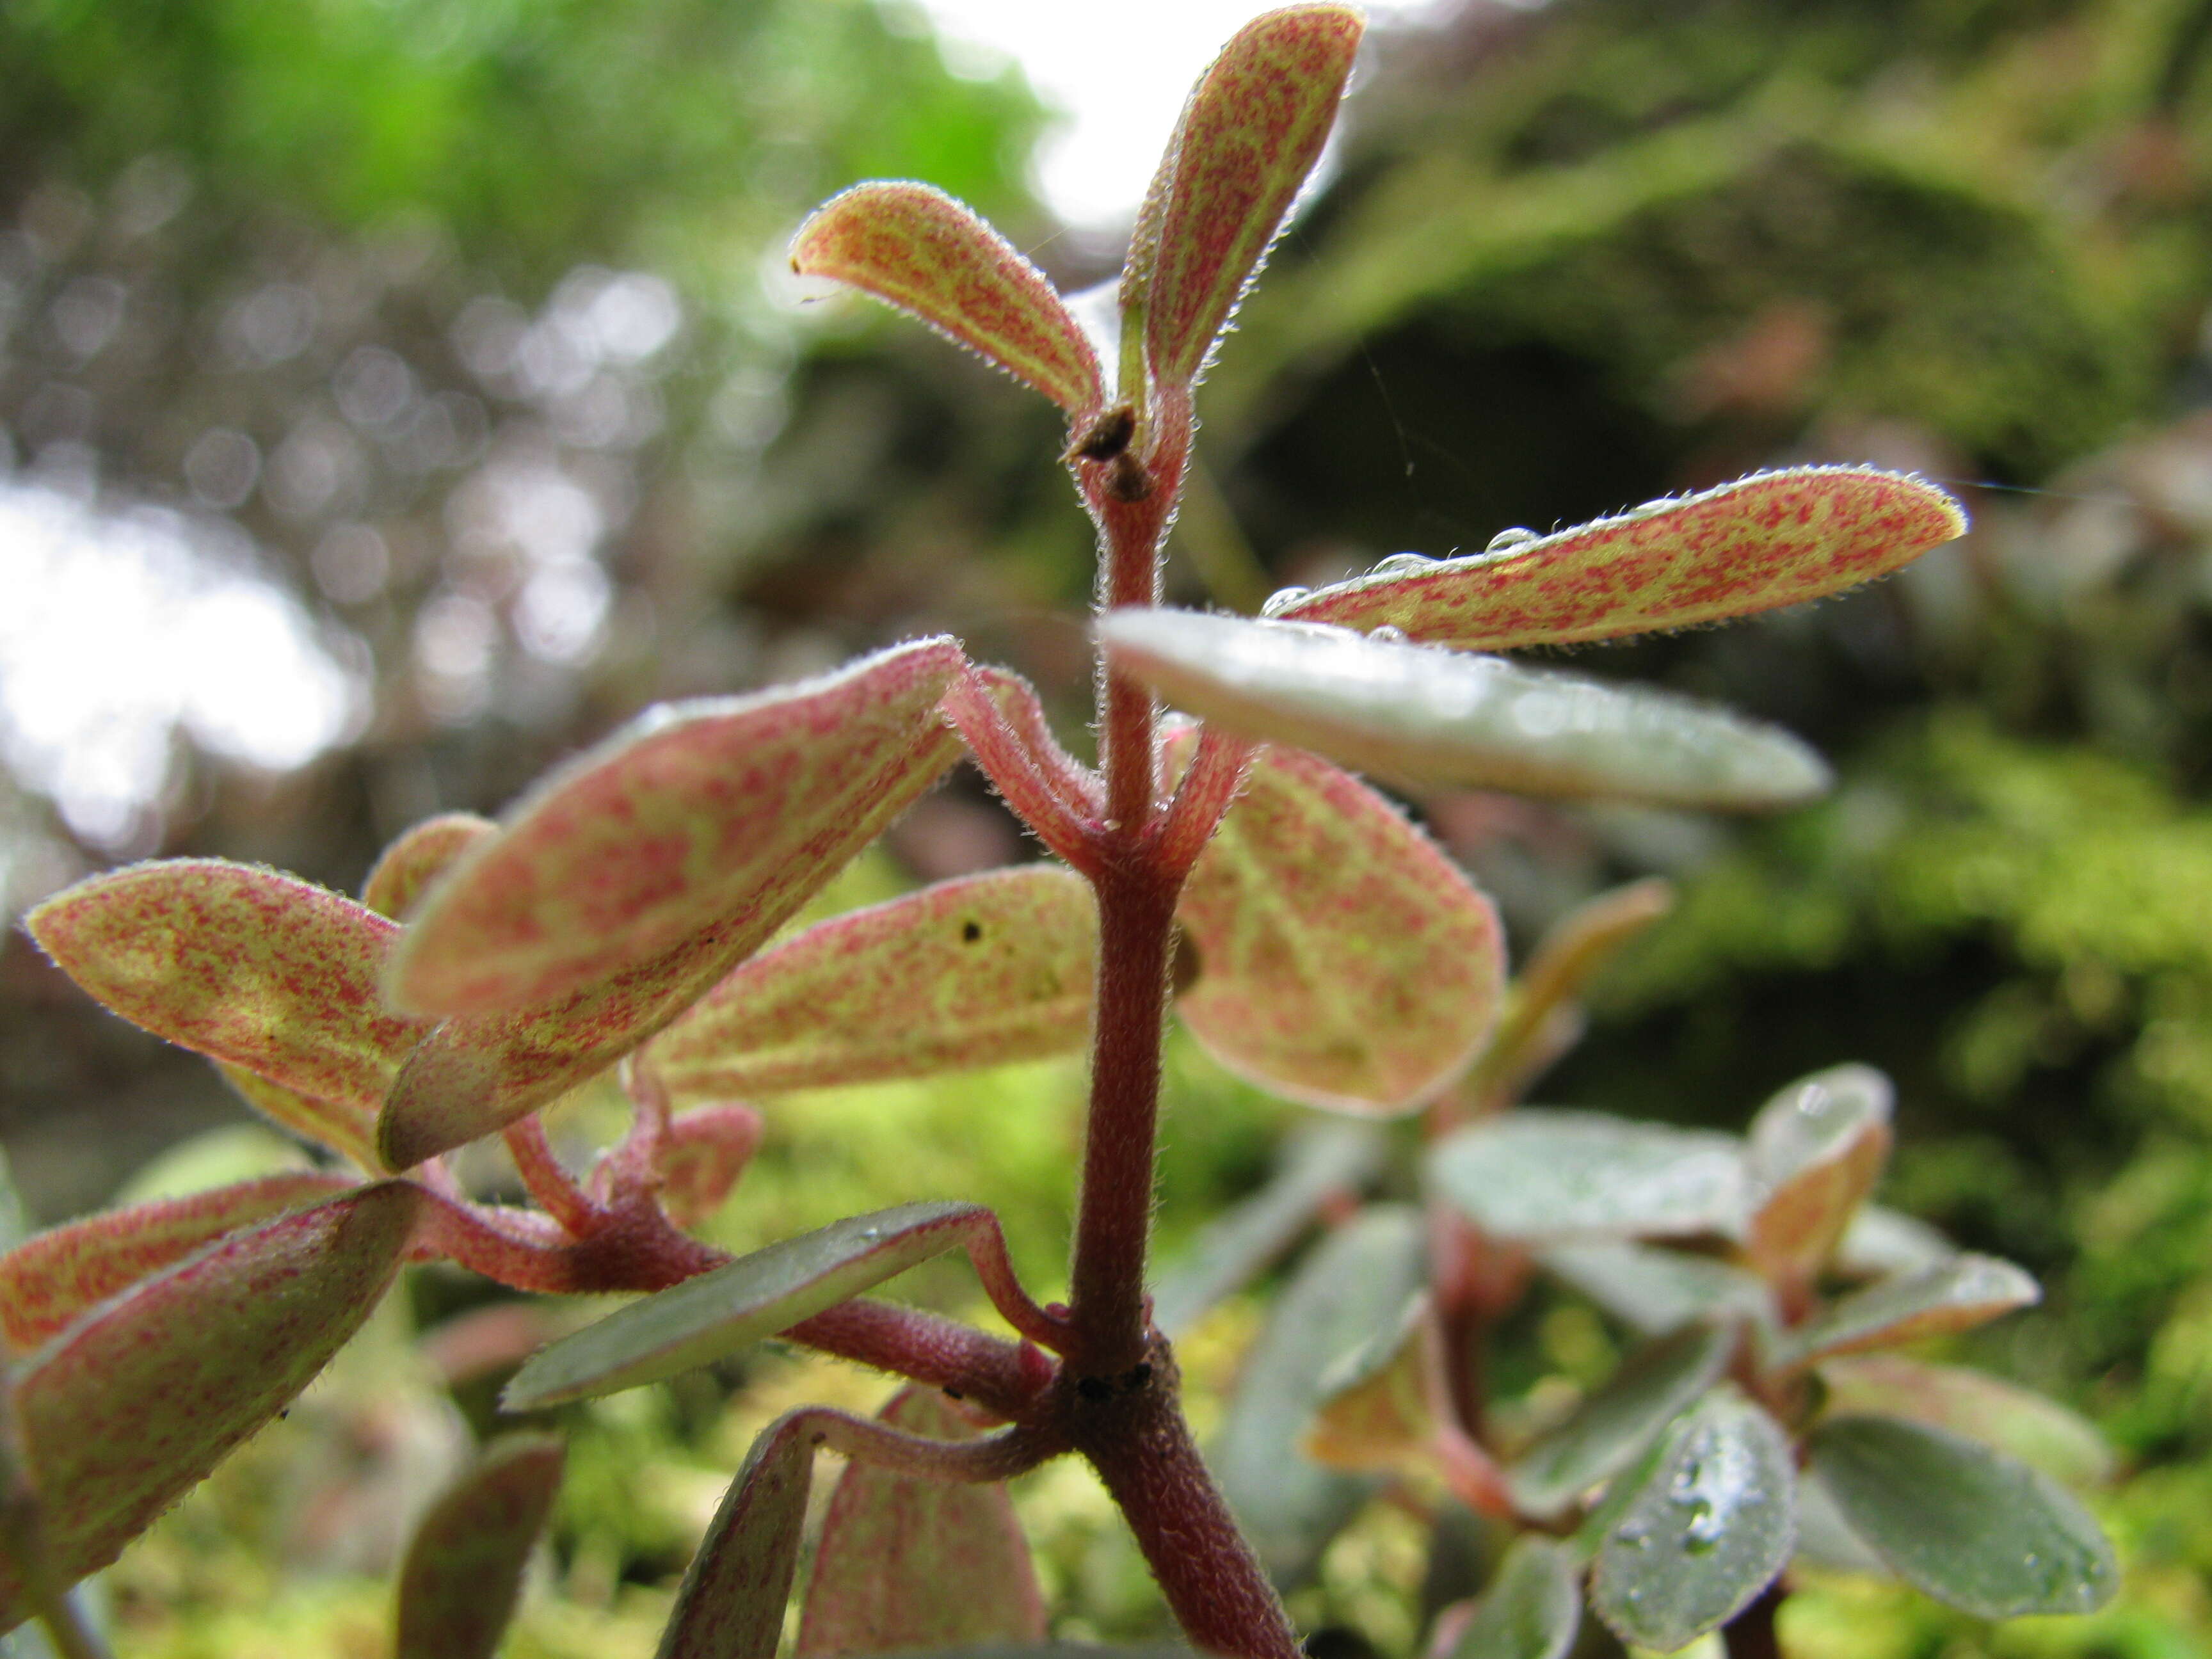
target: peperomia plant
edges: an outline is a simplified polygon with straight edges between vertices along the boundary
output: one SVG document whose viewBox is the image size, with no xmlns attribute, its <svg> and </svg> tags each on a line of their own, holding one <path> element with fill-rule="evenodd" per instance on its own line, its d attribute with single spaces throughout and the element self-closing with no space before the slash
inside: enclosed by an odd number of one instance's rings
<svg viewBox="0 0 2212 1659">
<path fill-rule="evenodd" d="M 1073 1452 L 1103 1477 L 1190 1642 L 1210 1651 L 1288 1659 L 1298 1639 L 1183 1419 L 1175 1354 L 1146 1286 L 1163 1027 L 1170 1006 L 1229 1066 L 1290 1097 L 1364 1116 L 1399 1115 L 1464 1092 L 1491 1111 L 1555 1048 L 1577 974 L 1571 940 L 1506 994 L 1501 930 L 1488 900 L 1386 799 L 1335 762 L 1394 780 L 1753 810 L 1791 805 L 1825 787 L 1826 769 L 1795 738 L 1678 698 L 1526 669 L 1480 653 L 1685 627 L 1814 599 L 1886 574 L 1964 529 L 1957 507 L 1920 480 L 1851 467 L 1773 472 L 1545 538 L 1512 531 L 1473 558 L 1398 557 L 1349 582 L 1279 594 L 1258 620 L 1160 609 L 1162 550 L 1192 453 L 1194 388 L 1328 132 L 1362 33 L 1356 10 L 1320 3 L 1268 12 L 1240 31 L 1195 87 L 1140 216 L 1104 355 L 1042 275 L 968 209 L 919 183 L 864 184 L 827 203 L 797 235 L 793 263 L 911 312 L 1054 401 L 1068 419 L 1067 467 L 1098 532 L 1097 769 L 1060 746 L 1030 685 L 940 636 L 898 645 L 811 682 L 655 710 L 539 784 L 500 822 L 441 817 L 400 838 L 355 902 L 270 871 L 206 860 L 145 864 L 95 878 L 46 902 L 27 924 L 56 963 L 115 1012 L 215 1060 L 252 1104 L 362 1172 L 281 1177 L 75 1223 L 0 1257 L 16 1437 L 0 1624 L 40 1614 L 71 1652 L 88 1650 L 64 1595 L 295 1394 L 358 1325 L 404 1261 L 442 1256 L 526 1291 L 646 1293 L 525 1364 L 505 1396 L 520 1411 L 641 1385 L 777 1334 L 912 1382 L 876 1420 L 808 1407 L 769 1426 L 738 1473 L 679 1593 L 662 1654 L 769 1659 L 785 1625 L 814 1448 L 846 1453 L 797 1632 L 801 1654 L 1042 1638 L 1043 1612 L 999 1482 Z M 1578 1165 L 1525 1143 L 1591 1127 L 1507 1117 L 1454 1132 L 1433 1169 L 1458 1218 L 1437 1247 L 1433 1310 L 1494 1305 L 1532 1240 L 1736 1231 L 1776 1297 L 1771 1321 L 1731 1302 L 1626 1371 L 1595 1431 L 1502 1474 L 1465 1409 L 1437 1437 L 1471 1498 L 1559 1531 L 1627 1462 L 1590 1524 L 1598 1607 L 1637 1640 L 1710 1628 L 1772 1577 L 1795 1522 L 1748 1498 L 1740 1459 L 1779 1498 L 1816 1374 L 1843 1395 L 1826 1328 L 1911 1329 L 1896 1300 L 2017 1297 L 2017 1285 L 1883 1286 L 1816 1313 L 1819 1273 L 1877 1158 L 1778 1130 L 1750 1155 L 1775 1194 L 1743 1212 L 1742 1158 L 1715 1145 L 1692 1180 L 1626 1130 Z M 1089 1044 L 1090 1092 L 1067 1299 L 1041 1306 L 1018 1282 L 991 1211 L 962 1199 L 903 1203 L 731 1261 L 685 1232 L 737 1180 L 762 1126 L 742 1097 L 1049 1054 Z M 430 1513 L 402 1576 L 402 1651 L 489 1652 L 559 1466 L 528 1440 L 498 1448 Z M 791 933 L 802 907 L 966 752 L 1056 860 L 951 883 Z M 1815 1464 L 1851 1524 L 1898 1502 L 1899 1462 L 1951 1459 L 1950 1493 L 2013 1476 L 1881 1417 L 1819 1419 Z M 538 1114 L 612 1066 L 635 1108 L 634 1127 L 580 1181 L 553 1156 Z M 961 1249 L 1017 1340 L 866 1294 L 921 1260 Z M 1394 1315 L 1421 1275 L 1403 1216 L 1377 1211 L 1330 1239 L 1364 1302 Z M 1529 1545 L 1474 1622 L 1526 1630 L 1582 1558 Z M 1645 1593 L 1614 1559 L 1655 1504 L 1651 1549 L 1680 1549 L 1686 1612 L 1622 1617 Z M 502 1134 L 536 1206 L 479 1202 L 447 1155 Z M 1237 1247 L 1256 1260 L 1345 1175 L 1332 1152 Z M 1309 1354 L 1334 1358 L 1292 1285 L 1281 1320 Z M 1568 1179 L 1571 1225 L 1539 1201 L 1541 1175 Z M 1725 1595 L 1698 1562 L 1731 1564 Z"/>
</svg>

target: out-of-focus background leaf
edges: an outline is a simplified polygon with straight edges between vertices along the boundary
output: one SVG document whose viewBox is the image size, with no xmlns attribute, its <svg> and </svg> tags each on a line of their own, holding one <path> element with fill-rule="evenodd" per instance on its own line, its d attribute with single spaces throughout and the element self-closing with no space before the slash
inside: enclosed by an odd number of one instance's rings
<svg viewBox="0 0 2212 1659">
<path fill-rule="evenodd" d="M 1899 1156 L 1883 1199 L 2035 1270 L 2050 1299 L 1958 1349 L 2091 1413 L 2135 1471 L 2107 1507 L 2130 1577 L 2107 1614 L 1997 1633 L 1844 1582 L 1792 1599 L 1784 1633 L 1799 1655 L 2183 1652 L 2212 1632 L 2212 5 L 2191 0 L 1468 0 L 1376 37 L 1328 185 L 1284 240 L 1201 398 L 1206 487 L 1177 531 L 1172 587 L 1236 609 L 1403 551 L 1474 550 L 1509 524 L 1544 529 L 1780 461 L 1870 461 L 1924 471 L 1969 501 L 1975 532 L 1875 590 L 1751 624 L 1576 653 L 1577 672 L 1658 680 L 1792 726 L 1829 753 L 1844 781 L 1826 804 L 1759 824 L 1456 794 L 1413 803 L 1504 908 L 1518 956 L 1548 920 L 1609 881 L 1662 872 L 1684 898 L 1607 982 L 1593 1036 L 1542 1088 L 1545 1101 L 1731 1127 L 1788 1079 L 1861 1059 L 1898 1079 Z M 110 5 L 28 0 L 0 15 L 0 875 L 14 911 L 87 867 L 161 851 L 262 859 L 349 888 L 386 836 L 436 809 L 495 809 L 535 772 L 650 698 L 757 686 L 929 627 L 1028 673 L 1080 738 L 1088 536 L 1056 468 L 1051 411 L 933 337 L 843 303 L 804 306 L 778 273 L 781 240 L 812 201 L 862 175 L 925 177 L 978 204 L 1070 289 L 1106 279 L 1116 249 L 1054 227 L 1026 183 L 1041 110 L 1017 78 L 950 75 L 917 12 L 846 1 Z M 1074 1139 L 1069 1068 L 776 1103 L 765 1152 L 719 1225 L 740 1243 L 903 1199 L 974 1195 L 998 1204 L 1040 1293 L 1057 1270 Z M 556 1538 L 562 1585 L 519 1651 L 583 1651 L 667 1586 L 750 1426 L 839 1374 L 768 1363 L 728 1407 L 730 1376 L 590 1407 Z M 89 1009 L 15 935 L 0 960 L 0 1133 L 43 1220 L 100 1203 L 161 1146 L 242 1115 L 211 1074 Z M 1170 1246 L 1265 1172 L 1272 1135 L 1295 1121 L 1176 1046 L 1164 1227 Z M 177 1651 L 252 1651 L 200 1540 L 227 1502 L 279 1537 L 281 1505 L 240 1474 L 160 1535 L 122 1601 Z M 1144 1634 L 1150 1604 L 1093 1496 L 1056 1471 L 1027 1498 L 1067 1633 Z M 1299 1611 L 1404 1650 L 1420 1572 L 1409 1523 L 1384 1516 L 1339 1544 Z M 910 817 L 848 896 L 1027 855 L 969 774 Z M 1188 1369 L 1218 1379 L 1256 1315 L 1239 1302 L 1196 1335 Z M 1563 1313 L 1534 1334 L 1544 1363 L 1575 1373 L 1604 1335 Z M 211 641 L 230 673 L 123 673 Z M 469 1293 L 426 1279 L 416 1309 L 441 1319 Z"/>
</svg>

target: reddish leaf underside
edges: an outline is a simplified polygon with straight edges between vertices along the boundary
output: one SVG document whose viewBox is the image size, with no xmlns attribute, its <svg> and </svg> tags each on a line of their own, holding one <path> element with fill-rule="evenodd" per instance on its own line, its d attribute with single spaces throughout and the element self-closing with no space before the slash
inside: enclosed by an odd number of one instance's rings
<svg viewBox="0 0 2212 1659">
<path fill-rule="evenodd" d="M 363 884 L 361 901 L 371 909 L 400 921 L 422 892 L 463 854 L 498 832 L 497 823 L 471 813 L 456 812 L 436 816 L 410 827 L 386 848 Z"/>
<path fill-rule="evenodd" d="M 1057 866 L 1030 866 L 957 879 L 824 922 L 742 964 L 649 1047 L 646 1062 L 678 1097 L 761 1093 L 985 1066 L 1079 1049 L 1088 1036 L 1097 926 L 1088 884 Z"/>
<path fill-rule="evenodd" d="M 1965 514 L 1946 493 L 1918 479 L 1865 468 L 1815 467 L 1766 473 L 1483 555 L 1365 576 L 1321 589 L 1280 612 L 1285 619 L 1333 623 L 1365 630 L 1393 625 L 1414 641 L 1488 652 L 1681 628 L 1804 602 L 1887 574 L 1966 531 Z"/>
<path fill-rule="evenodd" d="M 663 1209 L 679 1227 L 691 1227 L 704 1222 L 720 1206 L 757 1149 L 763 1126 L 758 1114 L 743 1104 L 723 1103 L 703 1106 L 673 1119 L 654 1162 L 663 1183 L 658 1196 Z"/>
<path fill-rule="evenodd" d="M 1892 1090 L 1887 1079 L 1869 1067 L 1848 1065 L 1801 1080 L 1762 1108 L 1747 1133 L 1747 1169 L 1753 1199 L 1745 1248 L 1753 1266 L 1777 1287 L 1807 1287 L 1834 1253 L 1863 1200 L 1869 1194 L 1887 1161 L 1891 1142 Z"/>
<path fill-rule="evenodd" d="M 1269 749 L 1254 763 L 1245 791 L 1196 865 L 1177 911 L 1200 957 L 1200 978 L 1177 1005 L 1192 1033 L 1231 1071 L 1287 1097 L 1343 1110 L 1389 1113 L 1415 1106 L 1457 1073 L 1490 1032 L 1504 981 L 1502 935 L 1494 908 L 1432 842 L 1382 797 L 1328 763 L 1298 750 Z"/>
<path fill-rule="evenodd" d="M 56 1571 L 70 1582 L 111 1563 L 125 1544 L 298 1393 L 373 1311 L 406 1250 L 418 1215 L 419 1188 L 390 1182 L 238 1232 L 89 1311 L 29 1357 L 16 1372 L 17 1403 Z M 14 1574 L 0 1569 L 0 1629 L 18 1623 L 27 1613 Z"/>
<path fill-rule="evenodd" d="M 221 861 L 192 860 L 140 864 L 79 883 L 32 911 L 26 922 L 43 949 L 90 994 L 114 1012 L 168 1041 L 243 1069 L 314 1103 L 325 1103 L 341 1130 L 348 1113 L 374 1112 L 424 1027 L 385 1012 L 377 986 L 398 927 L 387 919 L 348 899 L 276 872 Z"/>
<path fill-rule="evenodd" d="M 850 856 L 849 828 L 887 798 L 904 801 L 933 779 L 948 749 L 936 702 L 963 659 L 957 642 L 941 637 L 892 647 L 824 677 L 744 697 L 706 700 L 651 712 L 538 786 L 514 811 L 504 830 L 465 856 L 428 896 L 394 954 L 387 986 L 395 1005 L 427 1015 L 489 1014 L 538 1008 L 668 953 L 726 920 L 750 921 L 757 945 Z"/>
<path fill-rule="evenodd" d="M 796 236 L 790 253 L 795 271 L 845 282 L 910 313 L 1003 368 L 1075 416 L 1097 409 L 1103 399 L 1100 364 L 1090 342 L 1046 277 L 973 210 L 933 186 L 910 182 L 871 182 L 848 189 L 817 210 Z"/>
<path fill-rule="evenodd" d="M 413 1533 L 399 1576 L 395 1659 L 491 1659 L 512 1613 L 530 1553 L 549 1516 L 562 1479 L 564 1458 L 562 1443 L 548 1436 L 518 1436 L 493 1444 L 475 1467 L 439 1498 Z"/>
<path fill-rule="evenodd" d="M 1030 1644 L 1044 1638 L 1045 1610 L 1028 1548 L 1004 1485 L 935 1481 L 855 1462 L 840 1477 L 826 1515 L 805 1597 L 795 1651 L 800 1659 L 988 1644 Z M 905 1431 L 941 1440 L 970 1439 L 975 1432 L 933 1389 L 910 1385 L 879 1413 L 880 1420 Z"/>
<path fill-rule="evenodd" d="M 1195 88 L 1178 130 L 1158 216 L 1146 297 L 1146 353 L 1152 372 L 1165 385 L 1186 386 L 1193 381 L 1256 270 L 1328 137 L 1364 26 L 1358 11 L 1340 4 L 1285 7 L 1251 21 L 1231 39 Z"/>
<path fill-rule="evenodd" d="M 656 1659 L 775 1659 L 801 1540 L 816 1436 L 803 1411 L 779 1419 L 757 1437 L 685 1573 Z"/>
<path fill-rule="evenodd" d="M 359 1184 L 345 1176 L 303 1171 L 280 1174 L 173 1200 L 158 1200 L 93 1216 L 37 1235 L 0 1258 L 0 1324 L 10 1348 L 20 1353 L 40 1345 L 89 1308 L 229 1232 L 306 1203 L 331 1197 Z"/>
</svg>

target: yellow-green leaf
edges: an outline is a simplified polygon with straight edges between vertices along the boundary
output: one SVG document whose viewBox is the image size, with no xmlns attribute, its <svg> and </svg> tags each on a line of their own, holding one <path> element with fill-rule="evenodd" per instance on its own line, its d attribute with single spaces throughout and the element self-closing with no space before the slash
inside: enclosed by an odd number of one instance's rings
<svg viewBox="0 0 2212 1659">
<path fill-rule="evenodd" d="M 1097 917 L 1088 884 L 1063 867 L 1036 865 L 956 879 L 819 924 L 743 963 L 648 1047 L 645 1061 L 677 1097 L 757 1094 L 984 1066 L 1081 1049 L 1088 1037 L 1097 942 Z"/>
<path fill-rule="evenodd" d="M 1411 1109 L 1451 1080 L 1480 1048 L 1495 1021 L 1504 984 L 1503 933 L 1492 904 L 1399 809 L 1351 775 L 1311 754 L 1271 748 L 1254 762 L 1244 790 L 1194 867 L 1176 911 L 1200 960 L 1197 981 L 1177 1000 L 1179 1015 L 1200 1042 L 1228 1068 L 1285 1097 L 1333 1109 L 1371 1113 Z"/>
<path fill-rule="evenodd" d="M 345 1113 L 374 1112 L 426 1026 L 387 1012 L 377 988 L 398 928 L 391 921 L 343 896 L 273 871 L 209 859 L 143 863 L 91 878 L 49 899 L 26 919 L 33 935 L 70 977 L 111 1010 L 166 1039 Z"/>
</svg>

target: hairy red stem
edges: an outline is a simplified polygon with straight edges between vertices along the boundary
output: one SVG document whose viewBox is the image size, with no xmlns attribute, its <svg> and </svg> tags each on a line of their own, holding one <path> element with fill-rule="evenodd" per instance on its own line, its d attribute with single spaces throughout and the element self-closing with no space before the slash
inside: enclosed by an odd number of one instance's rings
<svg viewBox="0 0 2212 1659">
<path fill-rule="evenodd" d="M 1077 1382 L 1062 1418 L 1077 1447 L 1091 1462 L 1126 1517 L 1168 1603 L 1192 1645 L 1203 1651 L 1258 1659 L 1297 1659 L 1302 1649 L 1280 1601 L 1237 1528 L 1201 1459 L 1180 1408 L 1175 1362 L 1164 1340 L 1153 1345 L 1149 1360 L 1109 1382 L 1088 1377 Z"/>
</svg>

